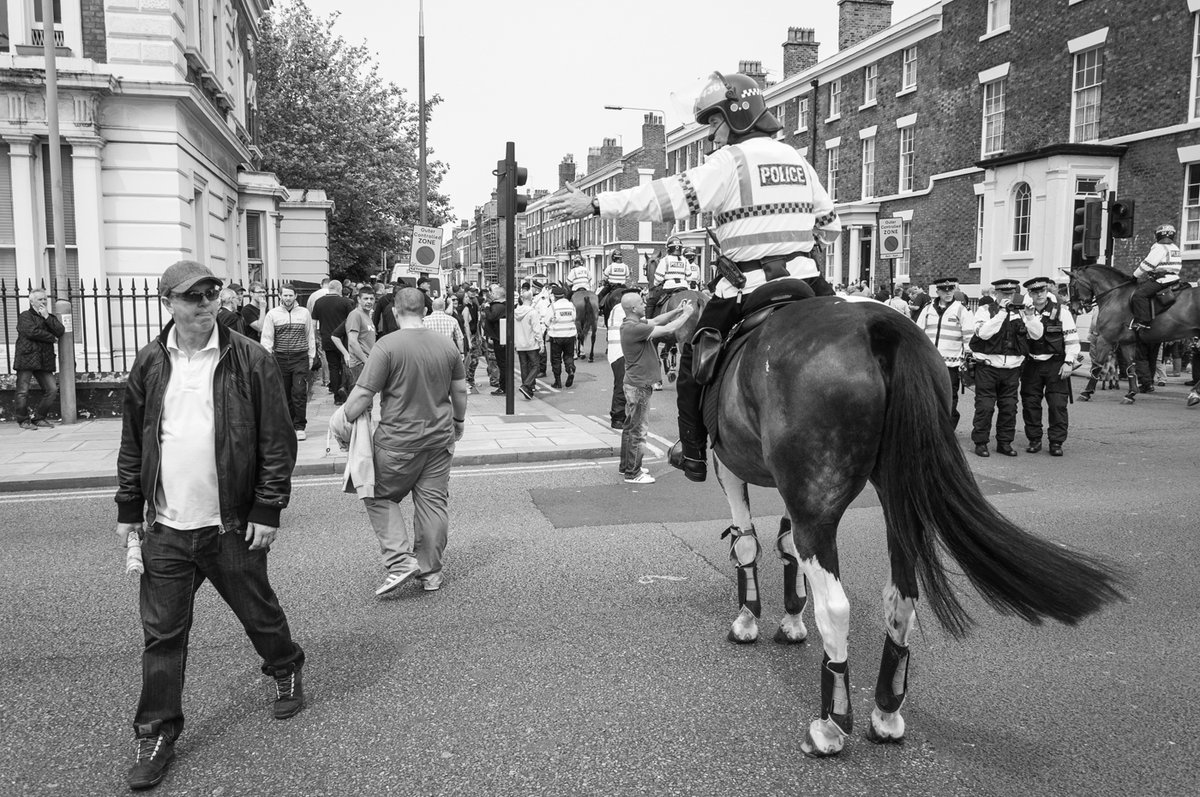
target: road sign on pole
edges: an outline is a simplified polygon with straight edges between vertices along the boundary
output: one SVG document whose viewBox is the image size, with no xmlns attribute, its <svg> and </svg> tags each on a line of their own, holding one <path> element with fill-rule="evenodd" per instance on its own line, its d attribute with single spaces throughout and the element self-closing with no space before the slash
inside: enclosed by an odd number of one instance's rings
<svg viewBox="0 0 1200 797">
<path fill-rule="evenodd" d="M 878 220 L 879 248 L 878 258 L 883 259 L 897 259 L 903 257 L 903 220 L 898 218 L 886 218 Z"/>
<path fill-rule="evenodd" d="M 414 225 L 413 229 L 412 244 L 410 250 L 410 265 L 420 271 L 428 271 L 436 268 L 439 262 L 442 237 L 442 232 L 440 228 Z"/>
</svg>

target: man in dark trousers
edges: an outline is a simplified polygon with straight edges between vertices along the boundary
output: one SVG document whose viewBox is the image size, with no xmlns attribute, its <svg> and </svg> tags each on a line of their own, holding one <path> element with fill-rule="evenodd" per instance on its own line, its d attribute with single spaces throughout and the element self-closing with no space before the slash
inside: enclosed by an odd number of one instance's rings
<svg viewBox="0 0 1200 797">
<path fill-rule="evenodd" d="M 140 579 L 139 609 L 143 627 L 142 690 L 134 718 L 137 757 L 126 778 L 131 789 L 147 789 L 161 782 L 174 756 L 174 745 L 184 726 L 182 694 L 196 591 L 207 578 L 234 612 L 262 661 L 261 670 L 275 681 L 274 718 L 282 720 L 295 715 L 304 705 L 301 675 L 305 654 L 295 642 L 267 574 L 267 552 L 276 540 L 281 510 L 288 506 L 297 448 L 280 371 L 268 350 L 215 322 L 219 281 L 203 264 L 183 260 L 168 268 L 160 281 L 160 302 L 172 320 L 157 338 L 139 352 L 127 378 L 118 461 L 117 534 L 122 549 L 140 543 L 144 570 Z"/>
<path fill-rule="evenodd" d="M 13 365 L 17 373 L 14 412 L 22 429 L 54 428 L 46 416 L 57 401 L 58 390 L 55 377 L 57 340 L 64 334 L 64 327 L 57 317 L 49 311 L 49 299 L 45 290 L 37 288 L 30 292 L 28 309 L 19 314 L 17 321 L 17 340 Z M 30 384 L 35 379 L 42 389 L 42 397 L 34 411 L 29 414 L 27 407 Z"/>
<path fill-rule="evenodd" d="M 331 280 L 328 287 L 329 293 L 318 298 L 310 309 L 313 320 L 317 323 L 320 341 L 329 369 L 329 379 L 328 386 L 331 393 L 335 394 L 335 404 L 343 403 L 345 394 L 337 395 L 343 384 L 344 361 L 340 352 L 332 342 L 332 332 L 345 322 L 351 311 L 355 309 L 356 303 L 342 296 L 342 283 L 337 280 Z"/>
<path fill-rule="evenodd" d="M 996 451 L 1002 455 L 1014 457 L 1018 454 L 1012 446 L 1015 433 L 1020 374 L 1028 348 L 1028 341 L 1020 302 L 1017 298 L 1018 281 L 1014 279 L 999 279 L 992 283 L 995 289 L 996 303 L 978 312 L 975 321 L 975 331 L 969 346 L 977 363 L 975 373 L 975 410 L 972 435 L 976 455 L 988 458 L 993 413 L 996 413 Z"/>
<path fill-rule="evenodd" d="M 483 311 L 483 323 L 486 337 L 495 355 L 497 366 L 498 386 L 490 395 L 497 396 L 505 395 L 505 384 L 508 365 L 508 348 L 507 341 L 502 343 L 502 327 L 506 322 L 506 307 L 503 287 L 493 284 L 489 302 Z"/>
</svg>

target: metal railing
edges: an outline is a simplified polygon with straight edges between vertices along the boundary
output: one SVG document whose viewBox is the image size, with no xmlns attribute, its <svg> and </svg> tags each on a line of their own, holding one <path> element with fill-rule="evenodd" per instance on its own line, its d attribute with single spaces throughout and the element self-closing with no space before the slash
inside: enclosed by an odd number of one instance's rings
<svg viewBox="0 0 1200 797">
<path fill-rule="evenodd" d="M 27 309 L 30 292 L 36 288 L 48 291 L 51 301 L 66 300 L 72 304 L 72 326 L 74 331 L 76 373 L 124 373 L 130 369 L 138 351 L 159 334 L 169 319 L 159 299 L 157 280 L 140 279 L 93 281 L 89 285 L 83 280 L 58 280 L 53 288 L 44 282 L 38 284 L 0 279 L 0 374 L 12 374 L 19 313 Z M 268 308 L 278 303 L 280 281 L 266 284 Z M 297 285 L 302 304 L 311 291 Z"/>
</svg>

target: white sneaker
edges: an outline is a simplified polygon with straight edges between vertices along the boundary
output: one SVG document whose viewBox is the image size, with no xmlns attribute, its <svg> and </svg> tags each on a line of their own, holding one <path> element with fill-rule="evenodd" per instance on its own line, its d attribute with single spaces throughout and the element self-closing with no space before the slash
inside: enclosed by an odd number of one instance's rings
<svg viewBox="0 0 1200 797">
<path fill-rule="evenodd" d="M 306 440 L 306 431 L 301 429 L 302 430 L 296 430 L 296 436 L 297 440 L 301 441 Z"/>
<path fill-rule="evenodd" d="M 441 587 L 443 583 L 443 578 L 440 572 L 427 576 L 422 579 L 422 583 L 424 591 L 438 591 Z"/>
<path fill-rule="evenodd" d="M 632 477 L 627 477 L 624 479 L 625 483 L 632 484 L 651 484 L 656 482 L 656 479 L 647 472 L 643 471 L 636 476 Z"/>
<path fill-rule="evenodd" d="M 395 571 L 389 572 L 384 582 L 375 592 L 376 597 L 385 595 L 393 591 L 419 572 L 420 567 L 415 557 L 410 557 Z"/>
</svg>

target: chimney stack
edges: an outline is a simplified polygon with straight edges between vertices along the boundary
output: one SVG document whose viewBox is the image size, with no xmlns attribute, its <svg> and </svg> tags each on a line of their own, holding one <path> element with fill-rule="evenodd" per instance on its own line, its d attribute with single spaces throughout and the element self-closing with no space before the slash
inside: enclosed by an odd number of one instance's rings
<svg viewBox="0 0 1200 797">
<path fill-rule="evenodd" d="M 767 77 L 761 61 L 740 61 L 739 66 L 737 71 L 742 74 L 755 80 L 761 90 L 767 89 Z"/>
<path fill-rule="evenodd" d="M 783 45 L 783 61 L 784 79 L 814 67 L 818 61 L 818 52 L 819 44 L 815 39 L 815 30 L 810 28 L 789 27 L 787 40 Z"/>
<path fill-rule="evenodd" d="M 567 183 L 575 181 L 576 171 L 576 167 L 572 154 L 566 154 L 559 166 L 558 172 L 559 180 L 558 187 L 563 188 Z"/>
<path fill-rule="evenodd" d="M 656 113 L 645 113 L 642 128 L 642 147 L 648 149 L 665 147 L 665 130 L 663 117 Z"/>
<path fill-rule="evenodd" d="M 893 0 L 838 0 L 839 14 L 838 47 L 839 51 L 847 49 L 877 33 L 890 27 Z"/>
<path fill-rule="evenodd" d="M 601 147 L 589 147 L 587 163 L 587 170 L 586 174 L 590 174 L 596 171 L 602 165 L 601 160 Z"/>
</svg>

